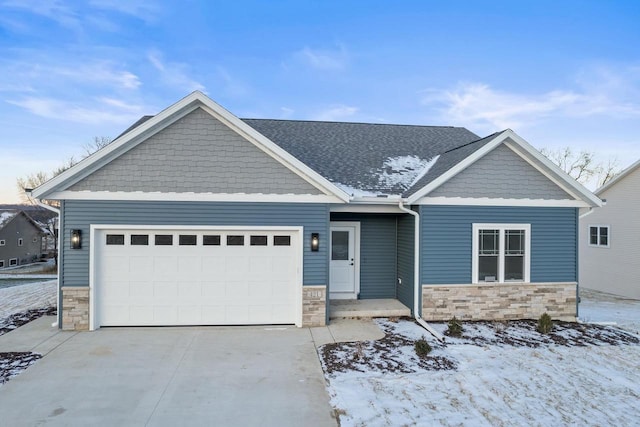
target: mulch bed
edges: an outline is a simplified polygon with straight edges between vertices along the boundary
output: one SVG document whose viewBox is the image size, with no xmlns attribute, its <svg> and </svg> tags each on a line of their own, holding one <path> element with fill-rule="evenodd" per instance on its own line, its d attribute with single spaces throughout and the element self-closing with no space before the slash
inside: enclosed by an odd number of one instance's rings
<svg viewBox="0 0 640 427">
<path fill-rule="evenodd" d="M 462 322 L 463 332 L 462 337 L 451 337 L 446 335 L 447 323 L 430 322 L 435 329 L 445 333 L 446 343 L 440 343 L 424 330 L 424 336 L 432 348 L 431 353 L 423 357 L 417 357 L 415 350 L 416 339 L 402 334 L 394 325 L 400 322 L 409 322 L 417 324 L 410 318 L 380 319 L 376 322 L 385 334 L 381 340 L 328 344 L 320 347 L 319 351 L 325 373 L 329 375 L 347 372 L 412 373 L 441 370 L 457 370 L 457 361 L 447 355 L 446 345 L 506 346 L 536 348 L 540 347 L 565 346 L 640 345 L 640 337 L 613 326 L 555 321 L 552 331 L 545 335 L 536 331 L 537 321 L 531 320 L 509 321 L 504 322 L 470 321 Z"/>
<path fill-rule="evenodd" d="M 28 352 L 0 352 L 0 386 L 19 374 L 42 357 L 40 354 Z"/>
<path fill-rule="evenodd" d="M 32 309 L 17 313 L 3 319 L 0 319 L 0 336 L 1 336 L 21 326 L 45 315 L 56 315 L 57 311 L 56 307 L 45 307 L 47 308 Z"/>
</svg>

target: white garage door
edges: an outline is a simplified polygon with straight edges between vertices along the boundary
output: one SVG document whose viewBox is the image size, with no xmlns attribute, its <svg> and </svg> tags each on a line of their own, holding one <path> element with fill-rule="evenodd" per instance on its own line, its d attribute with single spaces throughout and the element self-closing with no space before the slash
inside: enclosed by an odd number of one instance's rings
<svg viewBox="0 0 640 427">
<path fill-rule="evenodd" d="M 204 229 L 186 230 L 141 228 L 137 229 L 97 229 L 94 235 L 94 287 L 95 309 L 94 326 L 195 325 L 286 324 L 296 323 L 300 274 L 299 262 L 301 250 L 298 231 L 265 229 Z"/>
</svg>

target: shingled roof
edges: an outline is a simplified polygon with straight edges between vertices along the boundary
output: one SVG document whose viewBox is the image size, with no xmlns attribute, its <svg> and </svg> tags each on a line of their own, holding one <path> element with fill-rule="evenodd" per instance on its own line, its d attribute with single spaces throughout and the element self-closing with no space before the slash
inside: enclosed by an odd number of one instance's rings
<svg viewBox="0 0 640 427">
<path fill-rule="evenodd" d="M 398 195 L 411 194 L 416 183 L 425 181 L 424 174 L 435 168 L 443 172 L 454 166 L 460 159 L 456 155 L 446 154 L 459 147 L 469 146 L 464 152 L 470 152 L 481 147 L 470 147 L 469 144 L 481 138 L 463 127 L 427 126 L 334 122 L 259 119 L 240 119 L 348 193 L 357 196 Z"/>
</svg>

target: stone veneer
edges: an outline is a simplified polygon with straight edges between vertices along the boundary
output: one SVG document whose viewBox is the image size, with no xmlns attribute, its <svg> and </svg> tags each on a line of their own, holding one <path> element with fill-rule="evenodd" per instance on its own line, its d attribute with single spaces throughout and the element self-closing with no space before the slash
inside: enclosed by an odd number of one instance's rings
<svg viewBox="0 0 640 427">
<path fill-rule="evenodd" d="M 62 330 L 89 331 L 89 287 L 61 287 L 62 297 Z"/>
<path fill-rule="evenodd" d="M 326 326 L 326 286 L 303 286 L 302 291 L 303 295 L 302 312 L 303 316 L 302 323 L 302 327 L 307 327 Z"/>
<path fill-rule="evenodd" d="M 576 289 L 577 283 L 517 283 L 458 285 L 422 285 L 422 317 L 429 321 L 445 321 L 450 319 L 454 316 L 463 320 L 496 320 L 537 319 L 545 312 L 555 319 L 566 320 L 576 320 Z"/>
</svg>

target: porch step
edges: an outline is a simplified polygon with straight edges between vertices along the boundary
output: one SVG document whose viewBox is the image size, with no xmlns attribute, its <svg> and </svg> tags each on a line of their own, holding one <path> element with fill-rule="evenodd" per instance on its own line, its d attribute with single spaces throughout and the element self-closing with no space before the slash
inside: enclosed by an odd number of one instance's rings
<svg viewBox="0 0 640 427">
<path fill-rule="evenodd" d="M 330 319 L 343 318 L 363 318 L 386 317 L 393 317 L 410 316 L 411 312 L 409 308 L 396 299 L 366 299 L 364 300 L 330 300 L 330 311 L 329 315 Z"/>
</svg>

